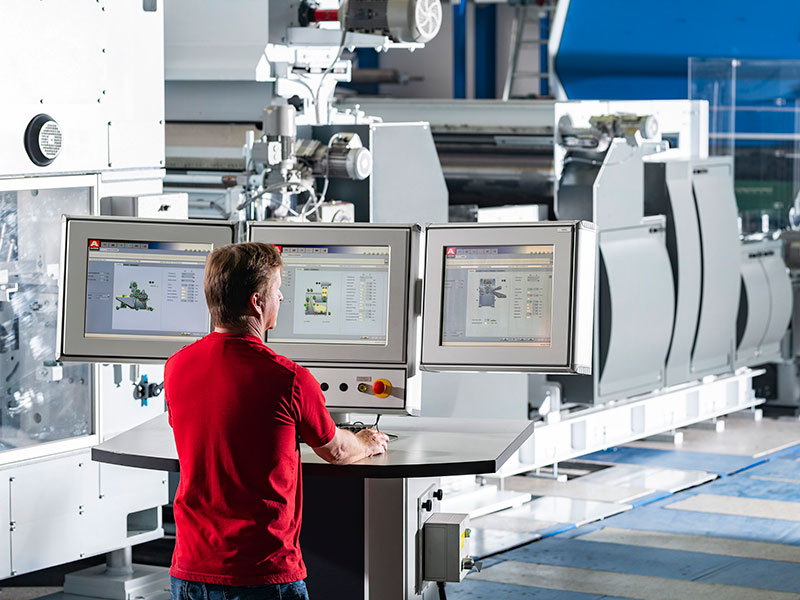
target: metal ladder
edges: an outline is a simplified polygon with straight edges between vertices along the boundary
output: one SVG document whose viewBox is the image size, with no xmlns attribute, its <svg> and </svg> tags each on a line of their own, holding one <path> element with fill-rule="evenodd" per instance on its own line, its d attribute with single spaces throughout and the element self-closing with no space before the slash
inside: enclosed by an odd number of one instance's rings
<svg viewBox="0 0 800 600">
<path fill-rule="evenodd" d="M 509 60 L 503 92 L 502 99 L 507 101 L 512 97 L 515 82 L 519 79 L 546 79 L 548 75 L 546 66 L 547 62 L 540 59 L 540 65 L 544 66 L 538 70 L 519 69 L 520 50 L 525 47 L 540 46 L 540 51 L 546 52 L 546 45 L 548 40 L 541 37 L 541 25 L 539 14 L 543 11 L 551 12 L 555 10 L 555 0 L 541 5 L 530 4 L 525 0 L 521 0 L 520 4 L 515 7 L 510 42 Z M 528 29 L 531 24 L 536 24 L 536 35 L 529 37 Z M 534 14 L 529 16 L 529 12 Z"/>
</svg>

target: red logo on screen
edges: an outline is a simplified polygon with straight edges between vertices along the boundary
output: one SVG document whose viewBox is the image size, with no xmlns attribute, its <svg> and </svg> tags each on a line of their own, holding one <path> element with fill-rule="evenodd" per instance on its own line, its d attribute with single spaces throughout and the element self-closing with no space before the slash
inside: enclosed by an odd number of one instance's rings
<svg viewBox="0 0 800 600">
<path fill-rule="evenodd" d="M 280 253 L 282 253 L 282 246 L 280 245 L 274 245 L 275 249 Z"/>
<path fill-rule="evenodd" d="M 89 248 L 91 249 L 95 249 L 93 248 L 99 249 L 100 247 L 100 241 L 98 240 L 90 240 L 89 243 Z"/>
<path fill-rule="evenodd" d="M 456 248 L 452 247 L 448 247 L 446 251 L 446 256 L 451 256 L 455 257 L 456 255 Z"/>
</svg>

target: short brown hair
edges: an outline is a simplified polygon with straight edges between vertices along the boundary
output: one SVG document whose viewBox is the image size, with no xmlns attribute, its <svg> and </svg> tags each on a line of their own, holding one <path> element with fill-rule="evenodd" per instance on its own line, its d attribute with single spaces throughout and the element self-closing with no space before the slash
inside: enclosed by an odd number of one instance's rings
<svg viewBox="0 0 800 600">
<path fill-rule="evenodd" d="M 208 256 L 205 267 L 204 288 L 207 306 L 211 316 L 212 324 L 216 326 L 240 326 L 244 324 L 251 295 L 257 292 L 266 292 L 272 278 L 272 269 L 283 266 L 280 252 L 272 245 L 256 242 L 248 242 L 227 245 L 214 249 Z"/>
</svg>

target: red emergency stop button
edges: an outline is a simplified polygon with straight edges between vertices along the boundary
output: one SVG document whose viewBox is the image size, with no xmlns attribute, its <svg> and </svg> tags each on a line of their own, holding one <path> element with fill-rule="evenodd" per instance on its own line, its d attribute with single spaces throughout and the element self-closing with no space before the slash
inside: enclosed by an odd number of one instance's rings
<svg viewBox="0 0 800 600">
<path fill-rule="evenodd" d="M 388 380 L 384 379 L 377 379 L 372 386 L 372 390 L 375 396 L 381 398 L 385 398 L 389 396 L 392 388 L 391 384 Z"/>
</svg>

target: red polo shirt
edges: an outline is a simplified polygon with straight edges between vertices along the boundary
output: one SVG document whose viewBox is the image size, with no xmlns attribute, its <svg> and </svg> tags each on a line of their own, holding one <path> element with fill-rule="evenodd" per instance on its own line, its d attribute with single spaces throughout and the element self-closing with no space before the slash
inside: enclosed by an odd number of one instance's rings
<svg viewBox="0 0 800 600">
<path fill-rule="evenodd" d="M 288 359 L 275 354 L 255 336 L 213 333 L 175 353 L 167 362 L 165 372 L 165 394 L 181 468 L 180 482 L 174 502 L 177 537 L 170 574 L 189 581 L 242 586 L 288 583 L 307 577 L 299 546 L 302 506 L 301 464 L 297 435 L 313 448 L 325 445 L 335 436 L 335 425 L 326 409 L 320 386 L 307 370 Z"/>
</svg>

